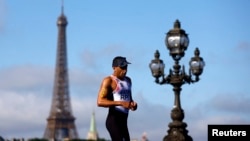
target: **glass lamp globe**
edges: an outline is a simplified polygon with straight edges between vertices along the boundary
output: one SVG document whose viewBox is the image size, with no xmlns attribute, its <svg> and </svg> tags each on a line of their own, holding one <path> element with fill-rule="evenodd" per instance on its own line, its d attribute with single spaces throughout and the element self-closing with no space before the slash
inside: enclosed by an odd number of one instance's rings
<svg viewBox="0 0 250 141">
<path fill-rule="evenodd" d="M 184 55 L 187 48 L 189 44 L 189 40 L 188 36 L 185 32 L 185 31 L 181 29 L 181 26 L 179 21 L 177 19 L 176 22 L 174 24 L 174 28 L 169 31 L 166 36 L 165 43 L 167 47 L 169 50 L 170 55 L 174 58 L 173 59 L 177 61 L 181 59 Z"/>
<path fill-rule="evenodd" d="M 156 78 L 158 78 L 164 75 L 164 71 L 165 65 L 161 59 L 159 59 L 160 55 L 159 51 L 157 49 L 154 55 L 155 57 L 155 59 L 151 60 L 151 63 L 149 65 L 152 75 Z"/>
<path fill-rule="evenodd" d="M 204 66 L 205 66 L 205 62 L 202 60 L 204 59 L 199 56 L 200 52 L 198 48 L 196 48 L 194 53 L 195 55 L 195 56 L 191 58 L 190 63 L 189 63 L 192 74 L 198 76 L 202 74 Z"/>
</svg>

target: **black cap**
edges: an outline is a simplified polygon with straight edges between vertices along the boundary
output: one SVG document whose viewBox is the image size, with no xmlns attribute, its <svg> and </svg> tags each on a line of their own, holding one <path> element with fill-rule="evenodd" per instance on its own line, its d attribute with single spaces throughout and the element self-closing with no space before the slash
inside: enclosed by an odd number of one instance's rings
<svg viewBox="0 0 250 141">
<path fill-rule="evenodd" d="M 118 56 L 114 58 L 112 63 L 112 67 L 125 67 L 126 65 L 131 64 L 131 63 L 127 61 L 125 57 L 119 56 Z"/>
</svg>

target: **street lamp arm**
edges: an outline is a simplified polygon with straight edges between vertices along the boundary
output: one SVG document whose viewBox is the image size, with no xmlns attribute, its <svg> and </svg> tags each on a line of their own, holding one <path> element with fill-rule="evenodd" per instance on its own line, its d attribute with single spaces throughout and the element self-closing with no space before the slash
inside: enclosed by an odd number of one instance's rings
<svg viewBox="0 0 250 141">
<path fill-rule="evenodd" d="M 200 76 L 195 76 L 195 79 L 192 79 L 194 78 L 190 75 L 186 75 L 184 79 L 186 83 L 189 83 L 187 84 L 198 82 L 200 80 L 199 77 Z"/>
<path fill-rule="evenodd" d="M 191 71 L 191 69 L 189 69 L 189 74 L 187 74 L 189 75 L 185 74 L 184 79 L 185 82 L 189 84 L 192 83 L 198 82 L 200 80 L 198 75 L 195 75 L 195 79 L 193 79 Z"/>
<path fill-rule="evenodd" d="M 198 82 L 200 80 L 199 75 L 195 75 L 195 79 L 193 79 L 191 71 L 191 67 L 189 70 L 190 82 L 193 83 Z"/>
<path fill-rule="evenodd" d="M 169 84 L 170 80 L 170 76 L 169 74 L 166 78 L 163 74 L 160 80 L 159 77 L 156 77 L 155 80 L 156 83 L 161 85 L 165 84 Z"/>
<path fill-rule="evenodd" d="M 174 86 L 176 85 L 180 86 L 187 83 L 189 84 L 197 82 L 200 80 L 199 77 L 199 75 L 195 74 L 192 73 L 192 68 L 189 69 L 188 74 L 187 74 L 185 70 L 185 66 L 183 64 L 182 69 L 180 66 L 178 62 L 178 60 L 173 67 L 173 71 L 172 69 L 169 69 L 169 72 L 166 76 L 164 73 L 164 68 L 157 68 L 156 70 L 152 70 L 153 75 L 155 78 L 155 83 L 162 85 L 165 84 L 170 84 Z M 164 66 L 164 64 L 162 60 L 159 62 L 161 63 L 157 65 L 160 66 Z M 150 66 L 157 66 L 153 63 L 151 63 Z M 192 77 L 194 76 L 195 78 Z"/>
</svg>

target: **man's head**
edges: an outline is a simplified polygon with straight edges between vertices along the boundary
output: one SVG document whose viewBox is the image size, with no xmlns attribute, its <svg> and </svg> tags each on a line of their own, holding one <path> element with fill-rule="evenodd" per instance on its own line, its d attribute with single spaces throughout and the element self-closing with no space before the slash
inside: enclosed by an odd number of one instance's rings
<svg viewBox="0 0 250 141">
<path fill-rule="evenodd" d="M 112 64 L 112 66 L 114 70 L 114 75 L 120 78 L 124 78 L 122 77 L 126 76 L 127 70 L 127 65 L 130 64 L 131 64 L 131 63 L 127 61 L 125 57 L 119 56 L 118 56 L 114 58 Z"/>
<path fill-rule="evenodd" d="M 114 58 L 112 63 L 112 67 L 122 67 L 120 68 L 127 66 L 128 64 L 132 64 L 131 63 L 127 61 L 125 57 L 119 56 L 118 56 Z"/>
</svg>

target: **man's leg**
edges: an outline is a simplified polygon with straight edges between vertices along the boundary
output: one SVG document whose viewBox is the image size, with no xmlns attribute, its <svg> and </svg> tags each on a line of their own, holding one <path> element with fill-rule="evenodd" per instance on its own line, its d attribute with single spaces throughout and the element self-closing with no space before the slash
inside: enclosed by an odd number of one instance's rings
<svg viewBox="0 0 250 141">
<path fill-rule="evenodd" d="M 122 141 L 122 137 L 121 130 L 118 125 L 120 124 L 116 124 L 115 119 L 111 116 L 109 116 L 106 121 L 106 127 L 110 135 L 112 141 Z"/>
</svg>

